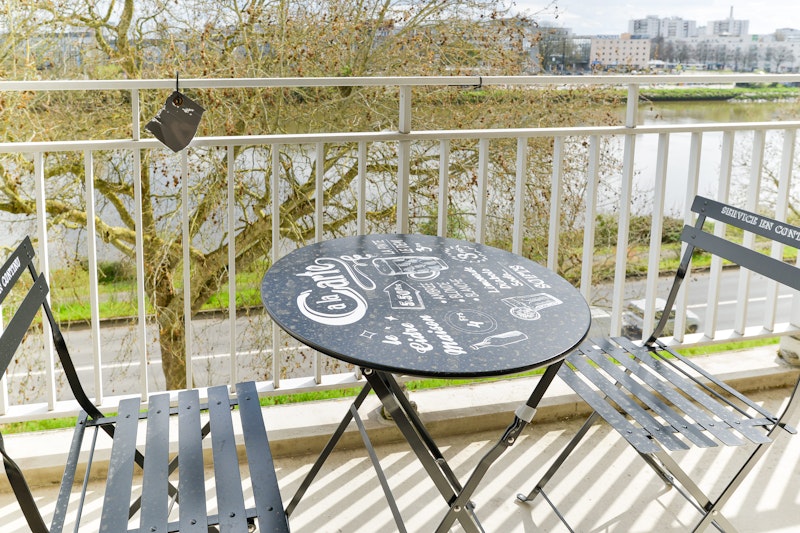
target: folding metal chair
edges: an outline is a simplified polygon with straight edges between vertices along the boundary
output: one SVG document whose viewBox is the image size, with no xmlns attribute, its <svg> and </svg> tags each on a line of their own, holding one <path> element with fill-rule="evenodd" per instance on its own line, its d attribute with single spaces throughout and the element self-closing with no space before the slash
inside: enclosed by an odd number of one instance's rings
<svg viewBox="0 0 800 533">
<path fill-rule="evenodd" d="M 517 496 L 520 501 L 529 501 L 541 494 L 563 522 L 568 525 L 564 516 L 543 489 L 600 416 L 626 439 L 664 482 L 675 487 L 703 515 L 693 530 L 700 531 L 711 525 L 722 531 L 736 531 L 722 513 L 723 507 L 766 451 L 775 431 L 780 428 L 792 434 L 796 432 L 786 421 L 794 417 L 799 406 L 798 381 L 784 410 L 778 415 L 769 412 L 677 352 L 660 339 L 696 247 L 782 284 L 800 291 L 800 270 L 794 266 L 756 251 L 724 236 L 726 224 L 779 243 L 797 248 L 800 243 L 800 228 L 698 196 L 691 207 L 698 216 L 695 226 L 685 226 L 681 238 L 686 247 L 667 299 L 666 307 L 654 331 L 641 346 L 626 338 L 591 339 L 569 356 L 558 375 L 595 410 L 529 494 Z M 720 493 L 712 498 L 684 471 L 670 454 L 691 447 L 737 446 L 752 442 L 753 450 Z"/>
<path fill-rule="evenodd" d="M 288 524 L 283 507 L 255 384 L 248 382 L 238 384 L 233 400 L 226 385 L 207 389 L 207 401 L 202 403 L 198 389 L 177 392 L 177 404 L 172 403 L 169 392 L 150 397 L 144 412 L 139 397 L 120 401 L 117 416 L 104 416 L 90 400 L 81 385 L 63 337 L 47 300 L 48 286 L 43 276 L 37 274 L 32 262 L 35 254 L 27 237 L 0 269 L 0 305 L 13 292 L 20 294 L 16 310 L 0 338 L 0 372 L 5 372 L 26 335 L 37 328 L 33 321 L 43 309 L 42 322 L 47 322 L 67 380 L 82 411 L 78 417 L 51 523 L 48 528 L 22 471 L 7 453 L 0 434 L 0 451 L 10 483 L 30 528 L 33 533 L 61 532 L 68 519 L 75 531 L 79 530 L 98 433 L 113 438 L 104 489 L 103 504 L 99 529 L 104 532 L 197 532 L 226 531 L 246 533 L 257 529 L 263 532 L 289 532 Z M 251 488 L 253 502 L 246 506 L 245 488 L 240 471 L 240 458 L 236 448 L 234 425 L 237 421 L 241 426 Z M 210 514 L 206 496 L 207 485 L 203 441 L 209 435 L 217 511 Z M 74 497 L 79 460 L 86 466 L 79 497 Z M 143 451 L 136 446 L 140 424 L 145 434 Z M 170 433 L 177 444 L 177 455 L 170 456 Z M 25 271 L 30 273 L 32 283 L 19 282 Z M 82 448 L 89 449 L 89 457 L 79 458 Z M 134 473 L 141 470 L 141 482 L 135 482 Z M 135 484 L 142 486 L 139 492 L 131 490 Z M 170 424 L 170 416 L 177 419 L 177 424 Z"/>
</svg>

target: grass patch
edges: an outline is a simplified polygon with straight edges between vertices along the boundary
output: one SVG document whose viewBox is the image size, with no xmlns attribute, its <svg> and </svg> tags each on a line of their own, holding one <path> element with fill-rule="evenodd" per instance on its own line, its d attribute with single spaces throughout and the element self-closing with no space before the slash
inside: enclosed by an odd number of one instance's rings
<svg viewBox="0 0 800 533">
<path fill-rule="evenodd" d="M 800 97 L 800 88 L 777 85 L 761 87 L 744 87 L 722 88 L 688 87 L 658 88 L 648 88 L 640 90 L 640 99 L 650 101 L 727 101 L 731 100 L 742 101 L 771 101 L 793 99 Z"/>
<path fill-rule="evenodd" d="M 57 418 L 18 422 L 9 423 L 0 425 L 0 433 L 7 435 L 7 434 L 27 432 L 52 430 L 54 429 L 73 428 L 77 421 L 77 417 L 67 417 L 63 418 Z"/>
<path fill-rule="evenodd" d="M 689 348 L 681 348 L 680 353 L 685 356 L 689 357 L 715 354 L 730 351 L 734 351 L 773 345 L 777 345 L 780 341 L 780 337 L 767 338 L 733 342 L 708 345 Z"/>
<path fill-rule="evenodd" d="M 314 401 L 337 399 L 356 396 L 361 391 L 361 387 L 351 387 L 349 388 L 337 389 L 299 393 L 270 396 L 260 398 L 260 406 L 267 406 L 291 404 Z"/>
</svg>

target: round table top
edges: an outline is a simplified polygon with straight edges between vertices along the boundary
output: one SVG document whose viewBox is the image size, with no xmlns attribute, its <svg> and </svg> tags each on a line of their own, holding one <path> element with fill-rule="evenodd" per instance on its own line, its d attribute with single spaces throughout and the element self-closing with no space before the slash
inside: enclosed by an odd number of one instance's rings
<svg viewBox="0 0 800 533">
<path fill-rule="evenodd" d="M 508 374 L 544 366 L 564 358 L 588 333 L 591 319 L 589 307 L 579 291 L 554 272 L 534 262 L 504 250 L 450 238 L 407 234 L 388 234 L 340 238 L 313 244 L 293 251 L 274 263 L 262 279 L 261 294 L 266 310 L 281 328 L 303 343 L 323 353 L 359 366 L 402 374 L 451 378 Z"/>
</svg>

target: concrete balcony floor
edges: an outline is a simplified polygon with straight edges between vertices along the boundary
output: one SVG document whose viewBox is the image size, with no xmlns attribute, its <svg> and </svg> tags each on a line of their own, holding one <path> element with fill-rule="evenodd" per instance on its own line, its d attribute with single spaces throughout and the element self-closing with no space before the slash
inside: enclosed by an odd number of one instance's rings
<svg viewBox="0 0 800 533">
<path fill-rule="evenodd" d="M 681 532 L 689 530 L 700 515 L 673 489 L 666 488 L 638 456 L 615 432 L 602 422 L 597 424 L 550 484 L 548 495 L 566 515 L 576 532 Z M 554 384 L 533 424 L 525 429 L 520 439 L 496 461 L 473 496 L 476 512 L 487 532 L 568 531 L 541 497 L 526 505 L 514 501 L 517 492 L 527 492 L 583 421 L 584 416 L 563 417 L 582 409 L 561 383 Z M 289 520 L 294 532 L 388 532 L 397 530 L 377 479 L 356 431 L 349 431 Z M 532 389 L 528 378 L 498 383 L 412 394 L 422 415 L 456 474 L 463 480 L 512 419 L 513 406 Z M 800 530 L 800 438 L 782 433 L 724 510 L 727 517 L 742 532 L 787 532 Z M 433 532 L 446 510 L 446 504 L 392 424 L 379 418 L 377 400 L 371 396 L 361 409 L 409 532 Z M 288 503 L 330 432 L 347 408 L 347 401 L 317 403 L 265 409 L 284 503 Z M 687 451 L 678 458 L 705 489 L 718 490 L 750 447 Z M 771 354 L 763 350 L 736 357 L 739 366 L 731 374 L 749 374 L 756 388 L 763 378 L 790 380 L 797 375 L 774 362 L 774 347 Z M 47 462 L 59 440 L 69 440 L 66 433 L 63 438 L 7 437 L 7 446 L 12 456 L 28 449 L 29 459 L 22 458 L 23 465 Z M 27 531 L 12 494 L 0 484 L 0 529 L 5 533 Z M 58 476 L 42 471 L 34 475 L 44 511 L 51 514 Z M 749 395 L 775 411 L 787 400 L 790 389 L 784 386 Z M 80 531 L 95 531 L 102 502 L 90 495 Z M 33 450 L 30 442 L 39 442 L 40 452 Z M 726 362 L 709 359 L 709 364 L 731 364 Z M 750 364 L 760 367 L 756 370 L 743 368 Z M 461 416 L 467 409 L 473 416 Z"/>
</svg>

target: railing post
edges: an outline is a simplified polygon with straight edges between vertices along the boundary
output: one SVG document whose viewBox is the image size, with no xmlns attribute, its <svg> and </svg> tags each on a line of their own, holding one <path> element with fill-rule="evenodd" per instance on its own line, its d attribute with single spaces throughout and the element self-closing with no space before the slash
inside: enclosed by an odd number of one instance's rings
<svg viewBox="0 0 800 533">
<path fill-rule="evenodd" d="M 488 191 L 489 157 L 489 139 L 481 138 L 479 142 L 479 151 L 478 174 L 477 178 L 478 182 L 476 201 L 476 229 L 475 240 L 480 243 L 484 243 L 486 235 L 486 222 Z"/>
<path fill-rule="evenodd" d="M 132 120 L 132 139 L 136 141 L 140 140 L 140 108 L 139 89 L 133 88 L 131 92 Z"/>
<path fill-rule="evenodd" d="M 704 335 L 709 338 L 713 338 L 717 327 L 718 305 L 720 298 L 720 277 L 722 269 L 722 259 L 715 255 L 712 259 L 709 274 L 709 284 L 707 301 L 709 305 L 706 309 L 706 316 L 704 328 Z M 727 131 L 723 133 L 717 198 L 719 202 L 728 203 L 729 197 L 734 145 L 734 131 Z M 726 224 L 716 223 L 714 227 L 714 234 L 718 237 L 724 237 Z"/>
<path fill-rule="evenodd" d="M 147 352 L 147 324 L 145 290 L 144 255 L 143 196 L 141 183 L 142 179 L 141 159 L 142 155 L 141 149 L 133 149 L 132 153 L 133 161 L 133 175 L 135 222 L 136 233 L 135 238 L 137 285 L 137 338 L 139 350 L 140 374 L 140 395 L 143 401 L 147 399 L 149 392 L 147 369 L 148 369 Z"/>
<path fill-rule="evenodd" d="M 92 340 L 92 348 L 94 367 L 94 373 L 95 400 L 96 405 L 102 405 L 104 396 L 103 387 L 102 355 L 100 337 L 99 291 L 98 282 L 97 254 L 95 212 L 93 151 L 87 150 L 84 154 L 85 180 L 85 195 L 87 227 L 87 244 L 90 298 L 90 305 Z"/>
<path fill-rule="evenodd" d="M 585 201 L 586 209 L 582 262 L 580 290 L 586 300 L 592 303 L 592 288 L 593 264 L 595 241 L 595 229 L 597 210 L 598 187 L 600 178 L 600 148 L 601 140 L 599 135 L 591 135 L 589 142 L 589 148 L 587 182 L 586 197 Z"/>
<path fill-rule="evenodd" d="M 638 84 L 629 84 L 628 89 L 626 107 L 626 111 L 625 126 L 629 128 L 635 128 L 638 123 L 638 112 L 639 86 Z"/>
<path fill-rule="evenodd" d="M 516 163 L 516 174 L 515 187 L 514 210 L 513 232 L 512 241 L 512 252 L 521 255 L 523 251 L 524 233 L 525 213 L 524 209 L 525 187 L 527 180 L 528 139 L 524 137 L 517 138 Z"/>
<path fill-rule="evenodd" d="M 358 173 L 357 196 L 358 205 L 357 216 L 357 231 L 360 236 L 366 233 L 366 185 L 367 157 L 368 153 L 367 148 L 367 143 L 361 140 L 358 144 Z"/>
<path fill-rule="evenodd" d="M 181 152 L 181 175 L 182 207 L 181 211 L 182 217 L 182 238 L 183 244 L 182 248 L 183 260 L 183 301 L 184 323 L 185 367 L 186 375 L 186 387 L 194 387 L 192 366 L 193 352 L 192 302 L 191 283 L 191 237 L 189 215 L 189 185 L 188 150 L 184 148 Z"/>
<path fill-rule="evenodd" d="M 627 270 L 627 258 L 629 235 L 629 228 L 631 213 L 631 202 L 634 165 L 636 134 L 630 133 L 625 135 L 620 195 L 621 199 L 619 210 L 616 257 L 612 302 L 612 307 L 610 331 L 611 335 L 619 335 L 621 328 L 621 318 L 625 297 L 625 285 Z"/>
<path fill-rule="evenodd" d="M 35 191 L 39 245 L 39 273 L 43 274 L 48 283 L 51 283 L 50 274 L 46 202 L 44 156 L 43 152 L 34 152 L 34 171 Z M 55 355 L 51 327 L 46 319 L 43 323 L 44 332 L 45 372 L 45 392 L 49 410 L 54 410 L 56 402 L 55 365 Z M 48 294 L 47 299 L 49 303 L 52 295 Z"/>
<path fill-rule="evenodd" d="M 702 143 L 703 137 L 701 132 L 692 132 L 689 157 L 689 164 L 685 197 L 684 202 L 684 220 L 686 224 L 693 224 L 695 217 L 691 210 L 691 204 L 698 191 L 700 172 L 700 162 L 702 151 Z M 674 323 L 673 334 L 674 339 L 678 342 L 683 342 L 685 334 L 686 324 L 686 311 L 688 303 L 688 292 L 687 287 L 685 284 L 678 294 L 676 302 L 676 315 Z M 691 270 L 691 263 L 687 268 L 686 276 L 689 277 Z"/>
<path fill-rule="evenodd" d="M 754 132 L 749 182 L 747 192 L 746 209 L 753 212 L 757 211 L 761 185 L 761 175 L 764 158 L 766 135 L 764 130 Z M 737 299 L 736 313 L 734 327 L 735 332 L 743 335 L 745 331 L 748 305 L 748 296 L 751 276 L 747 269 L 740 269 Z M 748 232 L 744 234 L 743 245 L 752 249 L 755 243 L 755 237 L 753 233 Z"/>
<path fill-rule="evenodd" d="M 558 262 L 562 193 L 561 184 L 562 180 L 564 149 L 564 136 L 557 136 L 554 141 L 551 182 L 550 210 L 548 244 L 548 252 L 547 267 L 554 271 L 558 272 Z"/>
<path fill-rule="evenodd" d="M 450 152 L 450 142 L 447 138 L 440 141 L 439 150 L 439 191 L 438 214 L 437 228 L 439 236 L 447 236 L 448 228 L 449 200 L 449 174 Z"/>
<path fill-rule="evenodd" d="M 645 292 L 646 304 L 644 314 L 642 331 L 652 331 L 655 319 L 655 307 L 653 303 L 657 295 L 663 227 L 664 198 L 666 190 L 666 176 L 669 147 L 669 133 L 659 133 L 653 201 L 653 214 L 651 222 L 650 243 L 648 263 L 648 273 Z"/>
<path fill-rule="evenodd" d="M 621 318 L 625 295 L 625 283 L 627 271 L 627 253 L 631 212 L 631 202 L 625 199 L 631 199 L 632 194 L 635 154 L 636 134 L 632 131 L 625 135 L 623 159 L 623 166 L 621 178 L 621 197 L 618 226 L 615 273 L 612 299 L 611 334 L 618 335 L 621 330 Z M 628 89 L 625 124 L 626 128 L 633 129 L 637 127 L 637 119 L 639 88 L 638 84 L 629 84 Z"/>
<path fill-rule="evenodd" d="M 397 209 L 397 233 L 407 233 L 409 229 L 409 192 L 411 143 L 407 140 L 402 140 L 398 142 Z M 403 85 L 400 89 L 398 131 L 402 134 L 407 134 L 411 132 L 412 98 L 411 86 Z"/>
<path fill-rule="evenodd" d="M 270 189 L 271 201 L 271 231 L 272 235 L 271 258 L 272 263 L 276 262 L 280 257 L 280 207 L 281 203 L 280 198 L 280 155 L 281 145 L 272 144 L 271 161 Z M 281 329 L 273 320 L 272 325 L 272 378 L 275 388 L 279 388 L 281 379 L 280 370 L 280 349 Z"/>
<path fill-rule="evenodd" d="M 315 186 L 315 238 L 316 242 L 322 241 L 324 237 L 324 194 L 325 190 L 324 186 L 325 164 L 325 143 L 316 143 Z"/>
<path fill-rule="evenodd" d="M 776 197 L 775 218 L 779 220 L 785 220 L 788 214 L 790 191 L 790 186 L 795 150 L 796 130 L 784 130 L 783 135 L 783 146 L 778 181 L 778 189 Z M 774 330 L 776 316 L 778 296 L 778 283 L 771 279 L 768 285 L 766 311 L 764 321 L 765 328 L 770 331 Z M 772 258 L 782 259 L 785 246 L 777 241 L 773 241 L 771 252 Z M 795 323 L 794 316 L 790 316 L 790 322 Z"/>
<path fill-rule="evenodd" d="M 230 379 L 229 384 L 232 388 L 239 381 L 238 372 L 238 363 L 236 349 L 237 325 L 237 316 L 236 293 L 237 289 L 236 278 L 236 196 L 235 150 L 233 145 L 227 145 L 227 203 L 228 211 L 227 215 L 228 237 L 228 287 L 229 291 L 228 312 L 230 328 L 229 337 L 230 365 Z"/>
</svg>

